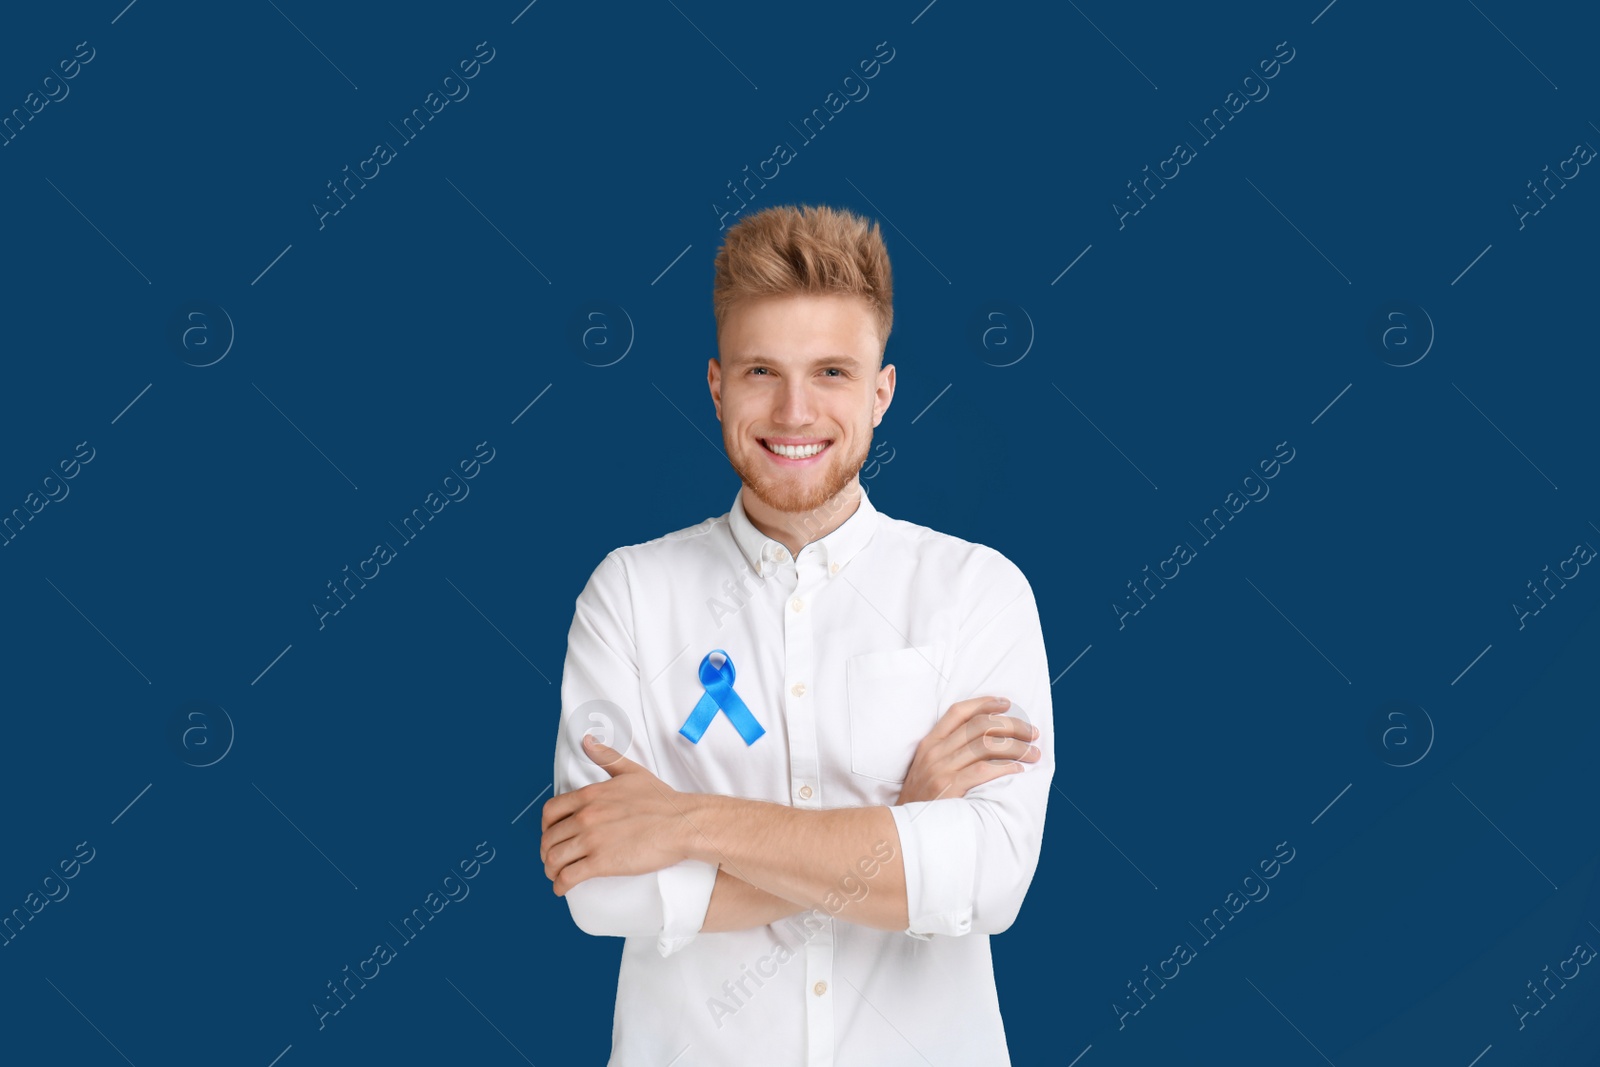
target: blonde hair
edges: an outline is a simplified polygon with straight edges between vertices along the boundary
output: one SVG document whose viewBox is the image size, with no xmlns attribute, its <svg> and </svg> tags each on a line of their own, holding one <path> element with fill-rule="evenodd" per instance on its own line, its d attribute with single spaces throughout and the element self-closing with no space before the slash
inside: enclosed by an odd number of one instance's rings
<svg viewBox="0 0 1600 1067">
<path fill-rule="evenodd" d="M 719 333 L 731 308 L 741 300 L 772 295 L 803 294 L 853 294 L 866 298 L 875 317 L 881 342 L 886 343 L 892 327 L 892 280 L 889 257 L 878 224 L 849 211 L 821 205 L 805 206 L 777 205 L 744 218 L 728 229 L 714 263 L 713 308 Z"/>
</svg>

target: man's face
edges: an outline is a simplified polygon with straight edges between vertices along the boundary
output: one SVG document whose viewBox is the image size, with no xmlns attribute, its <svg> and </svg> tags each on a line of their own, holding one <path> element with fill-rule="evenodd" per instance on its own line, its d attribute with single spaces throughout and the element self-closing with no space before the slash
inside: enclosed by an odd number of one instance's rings
<svg viewBox="0 0 1600 1067">
<path fill-rule="evenodd" d="M 725 449 L 735 470 L 760 501 L 781 512 L 810 512 L 829 502 L 852 482 L 869 455 L 872 433 L 890 403 L 894 388 L 894 366 L 878 366 L 882 348 L 873 313 L 865 298 L 852 295 L 796 295 L 762 297 L 738 303 L 726 316 L 718 338 L 720 358 L 708 361 L 708 384 L 722 427 Z M 780 446 L 789 455 L 776 454 L 770 446 Z"/>
</svg>

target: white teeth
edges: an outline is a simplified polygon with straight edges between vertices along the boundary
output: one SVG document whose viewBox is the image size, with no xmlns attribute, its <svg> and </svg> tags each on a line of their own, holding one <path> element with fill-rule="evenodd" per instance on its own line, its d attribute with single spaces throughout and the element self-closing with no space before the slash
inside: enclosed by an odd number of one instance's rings
<svg viewBox="0 0 1600 1067">
<path fill-rule="evenodd" d="M 820 443 L 801 446 L 781 445 L 766 443 L 768 450 L 787 458 L 796 459 L 808 458 L 817 454 L 826 447 L 826 443 Z"/>
</svg>

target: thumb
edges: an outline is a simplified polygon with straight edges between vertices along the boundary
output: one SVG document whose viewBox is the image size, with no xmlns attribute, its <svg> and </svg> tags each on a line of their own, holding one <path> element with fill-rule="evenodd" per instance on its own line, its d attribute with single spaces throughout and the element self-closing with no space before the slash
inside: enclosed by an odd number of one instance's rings
<svg viewBox="0 0 1600 1067">
<path fill-rule="evenodd" d="M 620 752 L 600 742 L 592 735 L 586 734 L 583 738 L 583 748 L 593 762 L 600 766 L 613 776 L 641 769 L 638 764 L 625 758 Z"/>
</svg>

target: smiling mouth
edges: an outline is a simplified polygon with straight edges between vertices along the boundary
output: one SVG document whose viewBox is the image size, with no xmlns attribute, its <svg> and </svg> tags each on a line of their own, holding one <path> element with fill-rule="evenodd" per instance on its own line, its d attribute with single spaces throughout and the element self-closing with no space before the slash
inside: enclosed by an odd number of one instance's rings
<svg viewBox="0 0 1600 1067">
<path fill-rule="evenodd" d="M 766 439 L 760 439 L 763 446 L 770 454 L 789 460 L 803 460 L 815 457 L 823 452 L 831 445 L 832 441 L 826 441 L 797 445 L 774 444 Z"/>
</svg>

